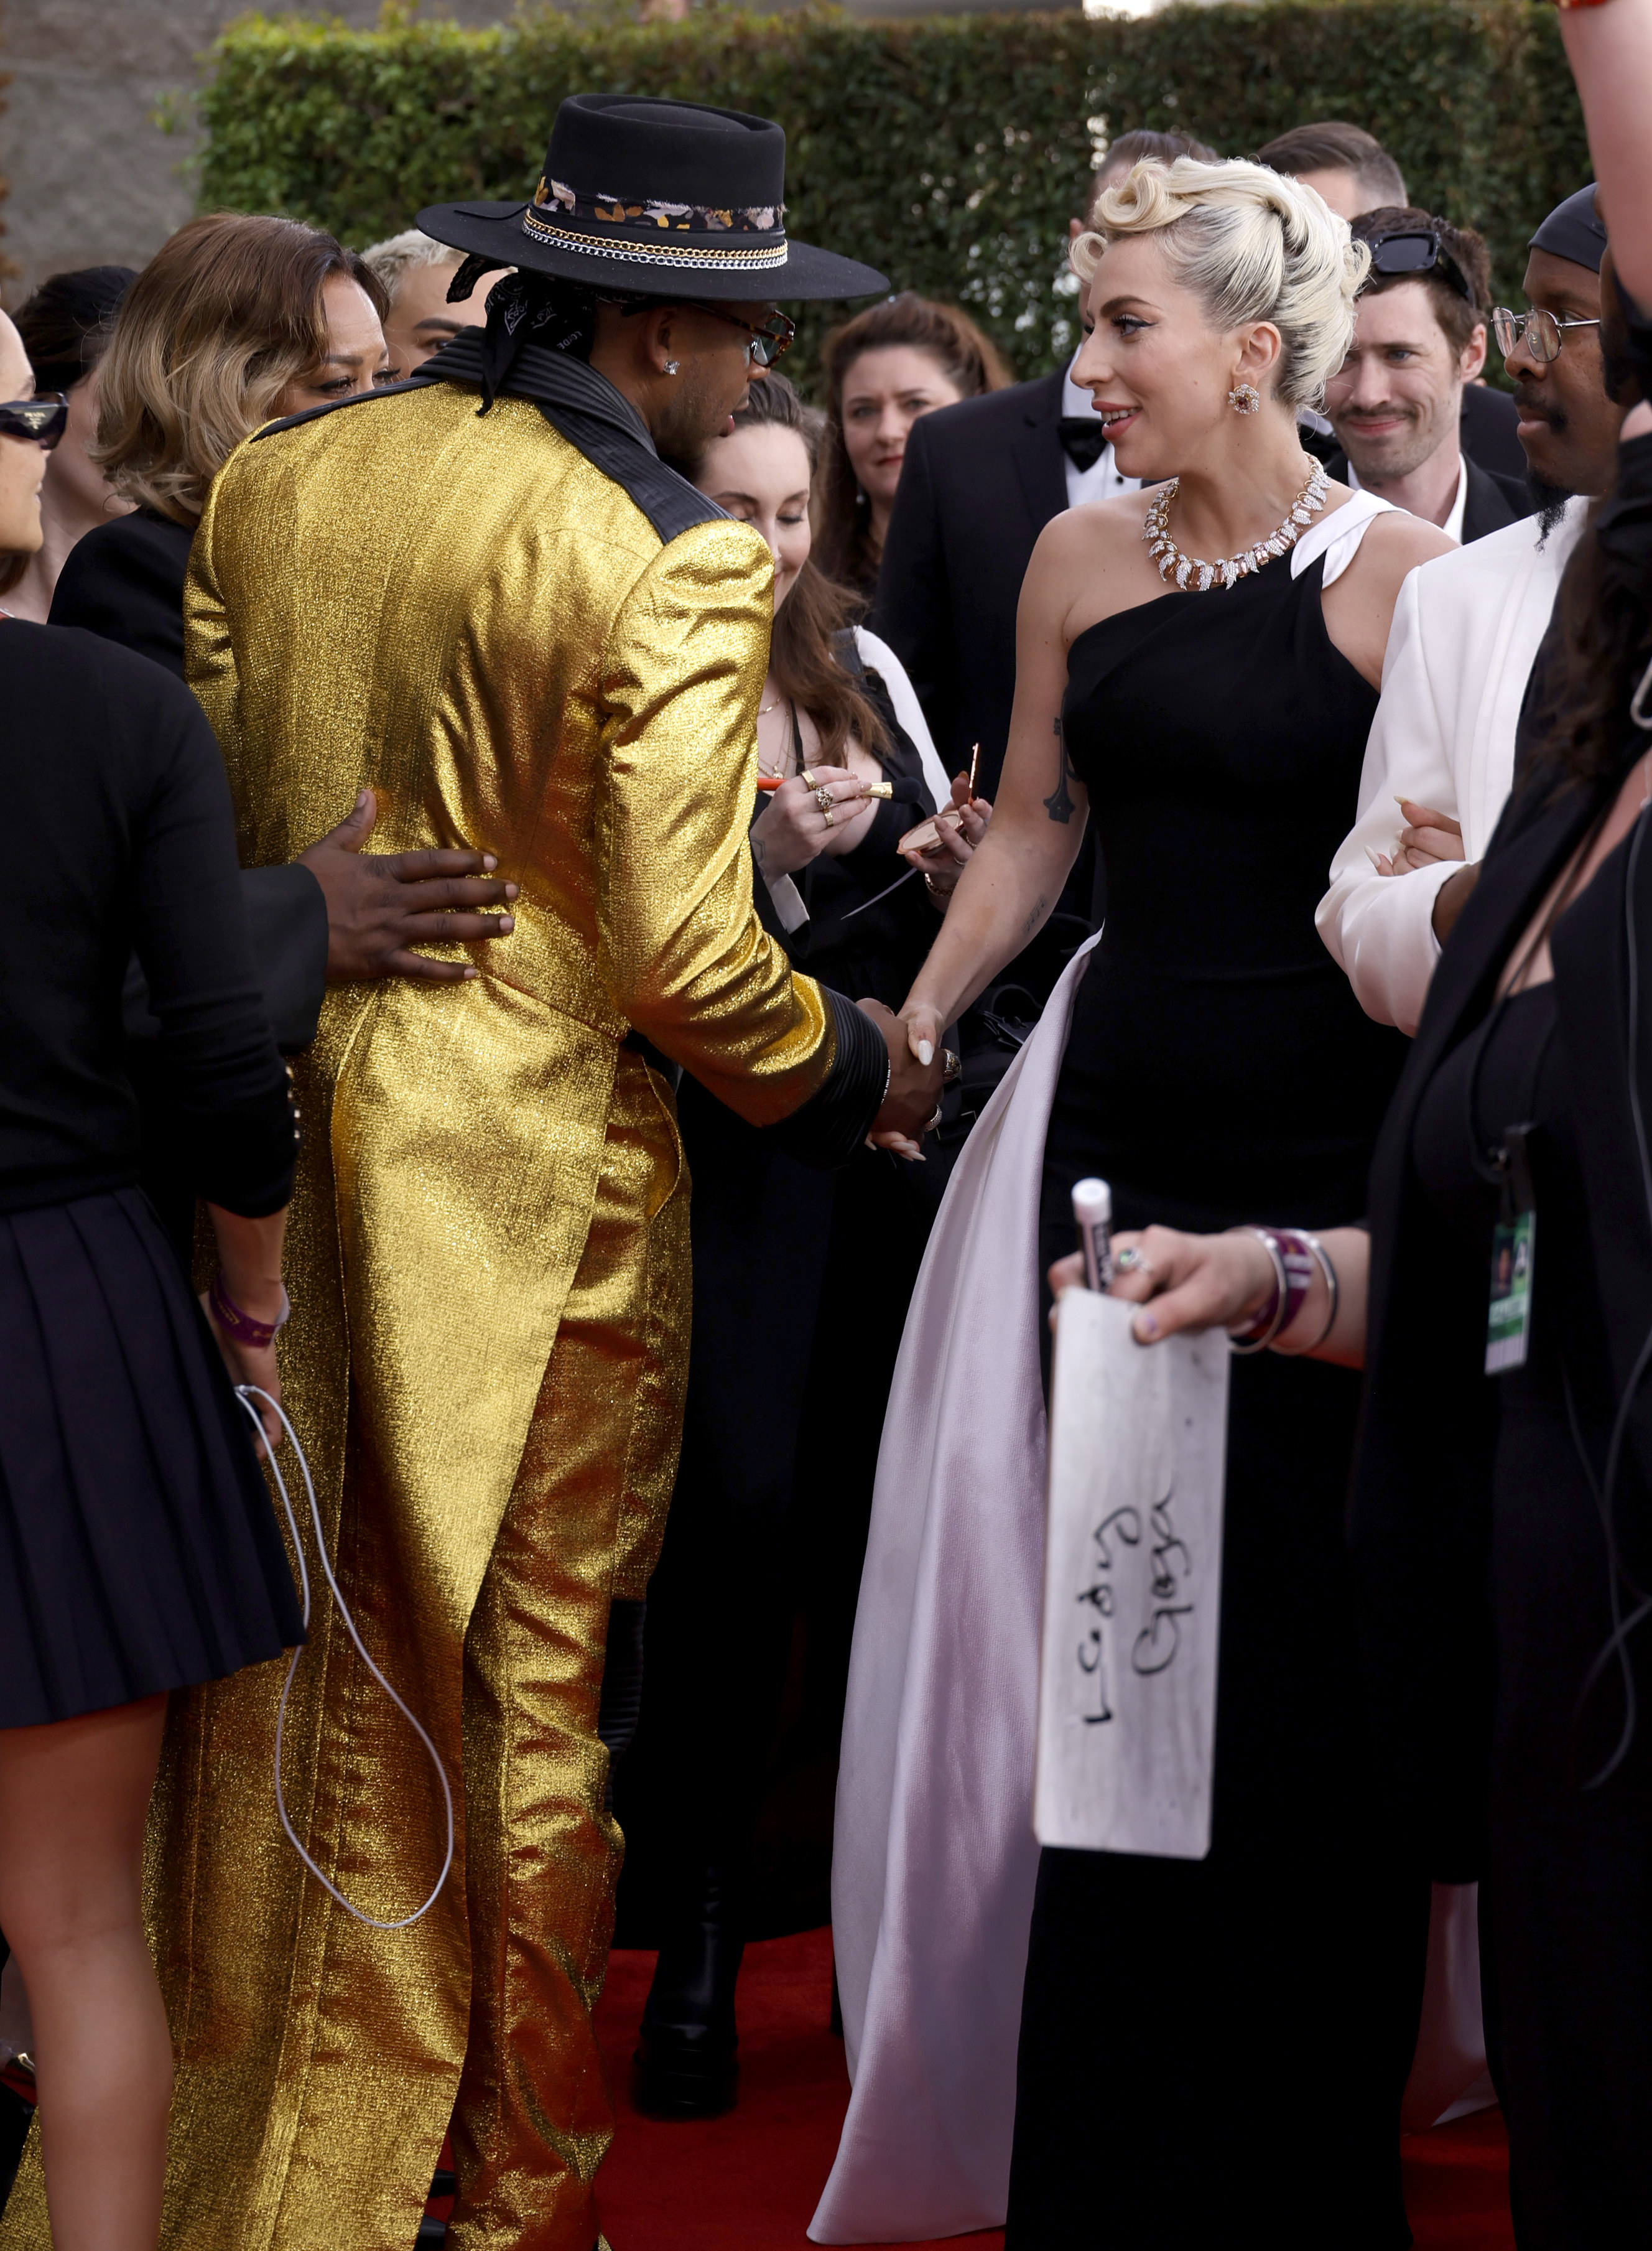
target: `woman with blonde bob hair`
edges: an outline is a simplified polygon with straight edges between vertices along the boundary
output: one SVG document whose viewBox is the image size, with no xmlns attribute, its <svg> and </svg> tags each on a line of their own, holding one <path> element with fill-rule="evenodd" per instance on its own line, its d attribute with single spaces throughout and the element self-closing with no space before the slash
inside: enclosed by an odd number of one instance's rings
<svg viewBox="0 0 1652 2251">
<path fill-rule="evenodd" d="M 1107 878 L 1107 925 L 1054 993 L 971 1181 L 958 1183 L 932 1239 L 893 1392 L 863 1587 L 840 1791 L 837 1965 L 856 2076 L 840 2175 L 867 2103 L 866 2168 L 875 2171 L 876 2113 L 944 2118 L 944 2136 L 902 2137 L 901 2228 L 866 2197 L 843 2199 L 864 2238 L 991 2226 L 1008 2204 L 1007 2248 L 1213 2244 L 1259 2227 L 1273 2243 L 1374 2251 L 1407 2241 L 1397 2157 L 1400 2095 L 1415 2034 L 1429 1896 L 1426 1874 L 1397 1868 L 1379 1813 L 1341 1524 L 1359 1387 L 1349 1370 L 1262 1353 L 1234 1361 L 1228 1427 L 1212 1844 L 1200 1861 L 1033 1847 L 1026 1829 L 1036 1715 L 1044 1507 L 1040 1370 L 1045 1269 L 1073 1247 L 1072 1188 L 1092 1174 L 1109 1181 L 1116 1223 L 1226 1229 L 1286 1207 L 1323 1229 L 1359 1218 L 1368 1160 L 1405 1042 L 1365 1017 L 1316 935 L 1313 909 L 1355 801 L 1394 602 L 1405 574 L 1451 544 L 1434 528 L 1326 481 L 1296 428 L 1346 352 L 1366 255 L 1315 192 L 1254 163 L 1143 163 L 1102 197 L 1073 252 L 1087 336 L 1073 368 L 1106 422 L 1119 468 L 1147 486 L 1056 516 L 1040 537 L 1020 598 L 1016 697 L 994 819 L 964 872 L 903 1011 L 914 1051 L 926 1054 L 1046 918 L 1094 816 Z M 905 1744 L 991 1744 L 943 1823 L 932 1771 L 885 1818 L 844 1820 L 860 1775 L 885 1794 Z M 960 1348 L 956 1296 L 997 1311 L 978 1346 Z M 1288 2168 L 1271 2163 L 1283 2102 L 1296 2122 Z M 1017 2063 L 1012 1990 L 1031 1920 Z M 823 2207 L 813 2232 L 834 2241 L 840 2212 Z"/>
<path fill-rule="evenodd" d="M 280 217 L 214 213 L 187 222 L 157 253 L 128 290 L 101 366 L 98 438 L 89 454 L 135 513 L 96 529 L 79 542 L 59 581 L 51 621 L 97 630 L 183 674 L 182 593 L 190 542 L 211 481 L 236 447 L 266 422 L 364 391 L 387 375 L 383 287 L 358 257 L 325 232 Z"/>
</svg>

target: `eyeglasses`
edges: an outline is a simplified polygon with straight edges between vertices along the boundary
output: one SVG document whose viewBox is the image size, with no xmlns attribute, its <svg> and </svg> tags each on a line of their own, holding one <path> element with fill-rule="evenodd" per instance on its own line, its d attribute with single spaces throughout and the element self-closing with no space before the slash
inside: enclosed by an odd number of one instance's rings
<svg viewBox="0 0 1652 2251">
<path fill-rule="evenodd" d="M 796 325 L 788 316 L 776 311 L 758 328 L 722 308 L 695 301 L 696 308 L 722 321 L 746 329 L 751 340 L 747 348 L 749 361 L 765 369 L 773 365 L 790 346 L 796 335 Z"/>
<path fill-rule="evenodd" d="M 56 392 L 40 395 L 31 399 L 0 403 L 0 433 L 37 442 L 47 450 L 54 449 L 66 431 L 69 401 L 65 394 Z"/>
<path fill-rule="evenodd" d="M 1437 233 L 1430 230 L 1398 232 L 1376 237 L 1369 242 L 1372 271 L 1387 277 L 1420 276 L 1436 270 L 1448 285 L 1474 305 L 1476 294 L 1456 261 L 1442 245 Z"/>
<path fill-rule="evenodd" d="M 1559 318 L 1544 308 L 1535 308 L 1521 315 L 1502 306 L 1494 310 L 1492 320 L 1496 342 L 1506 360 L 1522 343 L 1531 358 L 1540 364 L 1552 364 L 1560 351 L 1566 330 L 1600 324 L 1599 319 Z"/>
</svg>

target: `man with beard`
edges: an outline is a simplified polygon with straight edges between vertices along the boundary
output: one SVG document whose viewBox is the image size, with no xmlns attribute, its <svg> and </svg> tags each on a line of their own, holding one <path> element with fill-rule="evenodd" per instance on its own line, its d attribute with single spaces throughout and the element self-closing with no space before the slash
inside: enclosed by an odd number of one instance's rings
<svg viewBox="0 0 1652 2251">
<path fill-rule="evenodd" d="M 1371 274 L 1359 295 L 1355 337 L 1342 367 L 1326 387 L 1324 408 L 1339 445 L 1326 459 L 1327 474 L 1434 523 L 1465 545 L 1534 512 L 1527 480 L 1505 477 L 1473 462 L 1459 444 L 1463 391 L 1486 364 L 1490 262 L 1480 235 L 1410 206 L 1387 206 L 1366 213 L 1352 222 L 1351 233 L 1371 250 Z"/>
<path fill-rule="evenodd" d="M 1611 485 L 1623 411 L 1608 395 L 1600 342 L 1600 267 L 1607 240 L 1589 186 L 1559 204 L 1531 238 L 1524 315 L 1498 308 L 1493 323 L 1514 384 L 1519 433 L 1541 512 L 1422 566 L 1407 580 L 1394 613 L 1380 703 L 1369 738 L 1355 826 L 1336 855 L 1316 920 L 1322 937 L 1372 1017 L 1414 1032 L 1440 947 L 1464 903 L 1515 775 L 1517 731 L 1565 565 L 1586 518 L 1589 499 Z"/>
</svg>

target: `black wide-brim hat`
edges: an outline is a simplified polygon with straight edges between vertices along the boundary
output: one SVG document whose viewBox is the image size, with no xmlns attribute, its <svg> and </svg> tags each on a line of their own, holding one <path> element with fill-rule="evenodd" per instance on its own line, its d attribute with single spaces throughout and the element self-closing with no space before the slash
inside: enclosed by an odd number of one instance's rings
<svg viewBox="0 0 1652 2251">
<path fill-rule="evenodd" d="M 748 301 L 851 299 L 887 290 L 887 278 L 867 265 L 787 239 L 784 225 L 785 134 L 778 125 L 755 115 L 692 103 L 618 94 L 584 94 L 563 100 L 553 126 L 543 173 L 530 203 L 470 202 L 429 207 L 418 213 L 418 226 L 436 240 L 499 263 L 636 294 Z"/>
</svg>

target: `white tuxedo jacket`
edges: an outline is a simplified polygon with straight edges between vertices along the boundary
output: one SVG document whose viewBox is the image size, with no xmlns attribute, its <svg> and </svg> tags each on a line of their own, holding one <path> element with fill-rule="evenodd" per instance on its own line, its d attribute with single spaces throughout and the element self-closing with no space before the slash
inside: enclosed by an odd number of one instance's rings
<svg viewBox="0 0 1652 2251">
<path fill-rule="evenodd" d="M 1533 661 L 1550 618 L 1560 577 L 1590 505 L 1578 497 L 1541 546 L 1538 521 L 1529 518 L 1421 565 L 1405 578 L 1385 655 L 1381 697 L 1367 744 L 1355 826 L 1332 861 L 1331 887 L 1316 912 L 1317 927 L 1369 1016 L 1414 1034 L 1440 947 L 1431 924 L 1435 895 L 1459 863 L 1448 862 L 1386 877 L 1378 875 L 1368 853 L 1393 854 L 1402 821 L 1395 798 L 1403 796 L 1459 820 L 1468 861 L 1482 857 L 1511 786 L 1517 724 Z"/>
</svg>

